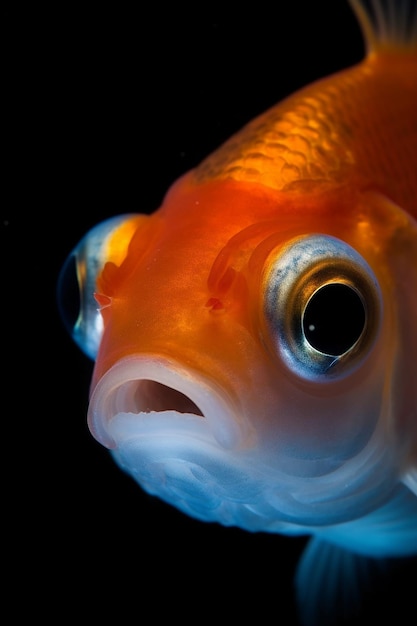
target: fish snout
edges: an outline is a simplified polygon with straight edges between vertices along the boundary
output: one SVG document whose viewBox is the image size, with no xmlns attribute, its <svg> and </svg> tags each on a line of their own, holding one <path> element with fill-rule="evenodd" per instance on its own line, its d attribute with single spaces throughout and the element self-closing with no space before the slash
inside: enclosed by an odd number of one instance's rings
<svg viewBox="0 0 417 626">
<path fill-rule="evenodd" d="M 102 444 L 109 448 L 116 448 L 128 438 L 147 437 L 167 437 L 178 436 L 205 439 L 213 444 L 228 449 L 237 447 L 244 437 L 243 423 L 239 418 L 239 410 L 227 393 L 218 385 L 196 372 L 185 368 L 172 360 L 155 356 L 133 355 L 122 359 L 110 368 L 98 382 L 91 396 L 88 414 L 88 423 L 93 436 Z"/>
</svg>

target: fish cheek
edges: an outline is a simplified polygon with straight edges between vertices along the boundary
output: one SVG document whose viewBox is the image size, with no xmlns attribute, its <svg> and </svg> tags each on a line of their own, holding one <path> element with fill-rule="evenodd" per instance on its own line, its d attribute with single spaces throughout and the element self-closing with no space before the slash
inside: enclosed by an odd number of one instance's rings
<svg viewBox="0 0 417 626">
<path fill-rule="evenodd" d="M 261 398 L 257 410 L 268 412 L 258 424 L 258 439 L 266 455 L 274 465 L 287 472 L 290 467 L 294 474 L 308 476 L 322 475 L 332 471 L 359 454 L 367 447 L 378 426 L 381 414 L 381 379 L 370 370 L 362 372 L 349 381 L 336 384 L 315 383 L 307 388 L 286 377 L 280 376 L 276 379 L 275 391 L 269 395 L 269 407 Z"/>
<path fill-rule="evenodd" d="M 417 465 L 417 394 L 416 377 L 417 327 L 417 222 L 408 212 L 380 193 L 370 192 L 363 195 L 360 209 L 362 217 L 361 226 L 363 232 L 364 246 L 375 255 L 375 264 L 380 270 L 380 280 L 384 293 L 384 313 L 386 321 L 383 339 L 385 350 L 384 358 L 386 371 L 386 403 L 390 410 L 386 412 L 386 420 L 394 441 L 401 464 L 405 470 L 411 465 Z"/>
<path fill-rule="evenodd" d="M 393 276 L 392 287 L 393 291 L 392 300 L 395 305 L 396 326 L 397 331 L 396 338 L 397 348 L 393 362 L 393 370 L 391 388 L 393 420 L 397 439 L 403 456 L 402 462 L 406 470 L 411 466 L 417 467 L 417 393 L 416 378 L 417 368 L 416 364 L 417 342 L 417 225 L 413 231 L 409 230 L 406 237 L 401 238 L 391 250 L 389 257 Z"/>
</svg>

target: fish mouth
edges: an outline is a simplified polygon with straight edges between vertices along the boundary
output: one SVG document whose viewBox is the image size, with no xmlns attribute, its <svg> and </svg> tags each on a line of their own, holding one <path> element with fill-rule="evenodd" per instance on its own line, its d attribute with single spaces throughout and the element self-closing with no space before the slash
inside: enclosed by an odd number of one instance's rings
<svg viewBox="0 0 417 626">
<path fill-rule="evenodd" d="M 171 360 L 150 355 L 132 355 L 119 361 L 105 373 L 96 386 L 91 396 L 88 412 L 88 424 L 93 436 L 103 445 L 109 448 L 117 448 L 120 441 L 141 436 L 157 436 L 162 432 L 166 438 L 171 435 L 209 440 L 227 449 L 236 448 L 243 436 L 243 425 L 238 418 L 239 412 L 228 394 L 221 387 L 202 375 Z"/>
</svg>

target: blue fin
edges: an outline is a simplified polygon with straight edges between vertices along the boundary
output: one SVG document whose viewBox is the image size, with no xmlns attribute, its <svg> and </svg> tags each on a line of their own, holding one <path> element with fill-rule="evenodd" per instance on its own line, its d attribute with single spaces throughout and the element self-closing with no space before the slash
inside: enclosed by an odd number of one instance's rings
<svg viewBox="0 0 417 626">
<path fill-rule="evenodd" d="M 417 557 L 376 559 L 356 554 L 338 546 L 326 542 L 315 536 L 309 541 L 298 566 L 295 579 L 297 604 L 300 623 L 304 626 L 326 626 L 372 624 L 384 619 L 388 615 L 395 615 L 396 623 L 407 624 L 415 611 L 415 599 L 410 591 L 410 581 L 415 579 L 417 572 Z"/>
<path fill-rule="evenodd" d="M 298 565 L 295 582 L 298 609 L 301 622 L 304 626 L 329 626 L 348 618 L 354 619 L 359 617 L 361 609 L 361 589 L 365 588 L 372 577 L 371 567 L 376 567 L 379 562 L 355 554 L 345 549 L 329 543 L 317 537 L 313 537 L 309 542 Z M 379 566 L 383 567 L 383 561 Z"/>
</svg>

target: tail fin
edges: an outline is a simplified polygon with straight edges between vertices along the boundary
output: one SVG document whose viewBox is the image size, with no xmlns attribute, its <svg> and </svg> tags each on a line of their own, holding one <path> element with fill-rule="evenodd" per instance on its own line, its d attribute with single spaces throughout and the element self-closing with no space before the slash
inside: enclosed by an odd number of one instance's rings
<svg viewBox="0 0 417 626">
<path fill-rule="evenodd" d="M 362 30 L 367 48 L 368 55 L 385 52 L 392 53 L 403 53 L 417 55 L 417 0 L 348 0 L 358 20 Z"/>
</svg>

